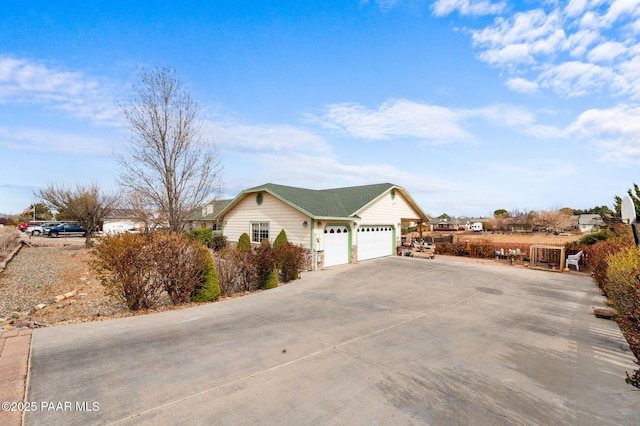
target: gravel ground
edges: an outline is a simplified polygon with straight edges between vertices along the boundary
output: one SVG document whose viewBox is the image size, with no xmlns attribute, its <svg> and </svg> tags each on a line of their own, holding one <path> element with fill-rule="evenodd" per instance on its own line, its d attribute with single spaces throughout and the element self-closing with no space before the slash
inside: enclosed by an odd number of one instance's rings
<svg viewBox="0 0 640 426">
<path fill-rule="evenodd" d="M 102 286 L 92 277 L 88 266 L 89 250 L 84 249 L 84 238 L 57 238 L 37 237 L 29 238 L 23 235 L 23 240 L 32 245 L 23 247 L 7 265 L 6 269 L 0 274 L 0 318 L 10 315 L 13 310 L 23 314 L 25 321 L 34 321 L 43 325 L 49 325 L 89 321 L 128 314 L 128 310 L 125 305 L 104 294 Z M 57 302 L 55 297 L 72 291 L 77 292 L 74 296 Z M 45 304 L 46 308 L 40 309 L 34 308 L 40 304 Z"/>
</svg>

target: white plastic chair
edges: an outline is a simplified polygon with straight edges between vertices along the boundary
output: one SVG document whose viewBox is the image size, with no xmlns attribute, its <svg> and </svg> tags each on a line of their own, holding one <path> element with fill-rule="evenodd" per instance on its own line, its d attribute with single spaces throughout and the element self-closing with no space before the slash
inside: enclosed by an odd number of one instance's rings
<svg viewBox="0 0 640 426">
<path fill-rule="evenodd" d="M 566 261 L 566 268 L 569 268 L 569 265 L 573 265 L 576 267 L 576 271 L 579 271 L 579 262 L 583 252 L 581 251 L 574 255 L 568 255 Z"/>
</svg>

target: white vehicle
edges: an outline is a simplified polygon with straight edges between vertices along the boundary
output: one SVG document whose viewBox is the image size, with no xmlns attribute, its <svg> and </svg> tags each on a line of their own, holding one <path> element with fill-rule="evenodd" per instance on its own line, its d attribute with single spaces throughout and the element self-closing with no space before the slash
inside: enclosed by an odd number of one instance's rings
<svg viewBox="0 0 640 426">
<path fill-rule="evenodd" d="M 483 226 L 481 222 L 476 222 L 471 225 L 470 229 L 475 232 L 479 232 L 483 231 Z"/>
</svg>

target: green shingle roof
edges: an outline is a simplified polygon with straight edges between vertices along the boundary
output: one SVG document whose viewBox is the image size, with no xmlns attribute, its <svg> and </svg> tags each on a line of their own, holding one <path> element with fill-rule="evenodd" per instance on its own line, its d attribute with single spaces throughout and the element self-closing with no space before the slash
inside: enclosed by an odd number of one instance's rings
<svg viewBox="0 0 640 426">
<path fill-rule="evenodd" d="M 388 183 L 318 190 L 308 189 L 268 183 L 243 191 L 239 197 L 245 194 L 264 191 L 269 193 L 298 209 L 313 217 L 331 217 L 344 218 L 353 217 L 364 207 L 392 188 L 398 188 L 405 191 L 393 184 Z"/>
<path fill-rule="evenodd" d="M 217 215 L 233 200 L 230 199 L 226 200 L 217 200 L 213 202 L 214 206 L 214 210 L 211 214 L 204 216 L 202 214 L 202 208 L 197 209 L 189 218 L 190 221 L 211 221 L 216 220 Z"/>
</svg>

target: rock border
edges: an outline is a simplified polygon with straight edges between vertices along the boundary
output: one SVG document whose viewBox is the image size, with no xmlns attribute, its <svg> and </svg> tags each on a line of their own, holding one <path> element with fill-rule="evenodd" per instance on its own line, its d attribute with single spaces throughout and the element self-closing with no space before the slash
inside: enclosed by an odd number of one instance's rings
<svg viewBox="0 0 640 426">
<path fill-rule="evenodd" d="M 1 262 L 0 263 L 0 273 L 4 271 L 6 268 L 6 266 L 13 258 L 23 246 L 24 242 L 21 241 L 15 249 Z"/>
</svg>

